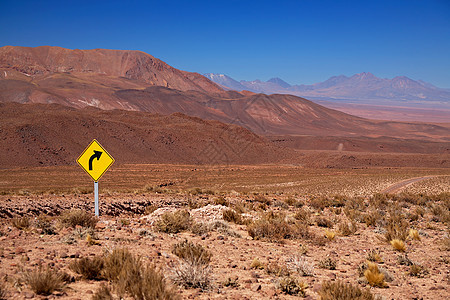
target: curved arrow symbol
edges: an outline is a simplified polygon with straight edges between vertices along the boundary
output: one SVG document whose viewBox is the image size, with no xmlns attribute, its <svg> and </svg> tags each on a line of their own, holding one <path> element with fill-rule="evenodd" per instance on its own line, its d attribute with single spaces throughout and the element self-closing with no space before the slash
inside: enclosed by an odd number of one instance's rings
<svg viewBox="0 0 450 300">
<path fill-rule="evenodd" d="M 103 152 L 99 151 L 94 150 L 94 154 L 90 157 L 89 162 L 89 170 L 92 170 L 93 169 L 92 164 L 95 157 L 97 159 L 97 162 L 100 158 L 102 154 L 102 153 Z"/>
</svg>

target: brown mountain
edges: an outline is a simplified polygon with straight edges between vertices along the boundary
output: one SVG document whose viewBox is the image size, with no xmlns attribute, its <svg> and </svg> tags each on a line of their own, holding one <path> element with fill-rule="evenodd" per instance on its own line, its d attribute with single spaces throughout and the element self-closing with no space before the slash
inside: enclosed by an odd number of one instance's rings
<svg viewBox="0 0 450 300">
<path fill-rule="evenodd" d="M 155 114 L 117 110 L 102 110 L 95 108 L 76 109 L 56 104 L 36 104 L 0 103 L 0 169 L 21 166 L 73 165 L 78 156 L 94 137 L 114 156 L 119 163 L 173 163 L 196 164 L 253 164 L 282 162 L 286 157 L 292 157 L 294 151 L 274 145 L 244 128 L 215 121 L 208 121 L 178 113 L 166 116 Z"/>
<path fill-rule="evenodd" d="M 0 69 L 17 71 L 28 76 L 43 76 L 58 73 L 68 73 L 75 74 L 80 73 L 84 75 L 95 74 L 105 77 L 116 77 L 138 81 L 145 85 L 157 85 L 184 91 L 190 90 L 203 91 L 211 93 L 219 93 L 223 90 L 211 81 L 196 73 L 181 71 L 150 55 L 139 51 L 94 49 L 95 50 L 73 50 L 57 47 L 42 46 L 37 48 L 5 46 L 0 48 Z"/>
<path fill-rule="evenodd" d="M 357 117 L 324 107 L 302 98 L 290 95 L 268 95 L 245 92 L 224 91 L 207 79 L 199 74 L 180 71 L 149 55 L 138 51 L 106 50 L 71 50 L 55 47 L 26 48 L 22 47 L 2 47 L 0 51 L 0 102 L 41 103 L 56 103 L 77 108 L 91 106 L 103 109 L 121 109 L 163 114 L 170 114 L 178 112 L 204 119 L 214 120 L 243 126 L 258 134 L 269 135 L 304 135 L 357 137 L 361 136 L 373 138 L 387 137 L 443 141 L 449 141 L 450 133 L 449 126 L 417 123 L 374 121 Z"/>
</svg>

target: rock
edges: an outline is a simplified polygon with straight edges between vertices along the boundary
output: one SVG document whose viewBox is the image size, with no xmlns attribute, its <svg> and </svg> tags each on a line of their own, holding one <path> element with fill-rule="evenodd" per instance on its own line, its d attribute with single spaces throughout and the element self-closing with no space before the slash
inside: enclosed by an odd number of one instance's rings
<svg viewBox="0 0 450 300">
<path fill-rule="evenodd" d="M 24 292 L 23 295 L 25 299 L 31 299 L 35 297 L 34 293 L 30 292 Z"/>
<path fill-rule="evenodd" d="M 259 284 L 257 284 L 252 287 L 252 291 L 256 292 L 261 290 L 261 285 Z"/>
</svg>

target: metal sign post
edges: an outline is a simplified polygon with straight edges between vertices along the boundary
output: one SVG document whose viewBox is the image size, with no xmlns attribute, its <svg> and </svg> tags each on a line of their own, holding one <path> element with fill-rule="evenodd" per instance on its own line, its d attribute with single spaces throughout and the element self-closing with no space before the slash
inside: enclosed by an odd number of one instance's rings
<svg viewBox="0 0 450 300">
<path fill-rule="evenodd" d="M 108 169 L 114 162 L 114 158 L 94 139 L 77 159 L 77 163 L 89 174 L 94 181 L 95 214 L 97 216 L 99 216 L 99 198 L 98 181 L 100 178 Z"/>
<path fill-rule="evenodd" d="M 98 186 L 98 181 L 94 181 L 94 189 L 95 205 L 95 216 L 99 216 L 99 203 Z"/>
</svg>

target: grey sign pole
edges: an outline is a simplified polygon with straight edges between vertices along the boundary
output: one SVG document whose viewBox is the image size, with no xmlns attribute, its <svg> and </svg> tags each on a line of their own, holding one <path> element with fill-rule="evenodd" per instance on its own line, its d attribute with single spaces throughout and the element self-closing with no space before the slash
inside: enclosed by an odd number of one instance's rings
<svg viewBox="0 0 450 300">
<path fill-rule="evenodd" d="M 95 216 L 99 216 L 99 203 L 98 186 L 98 181 L 94 181 L 94 188 L 95 204 Z"/>
</svg>

